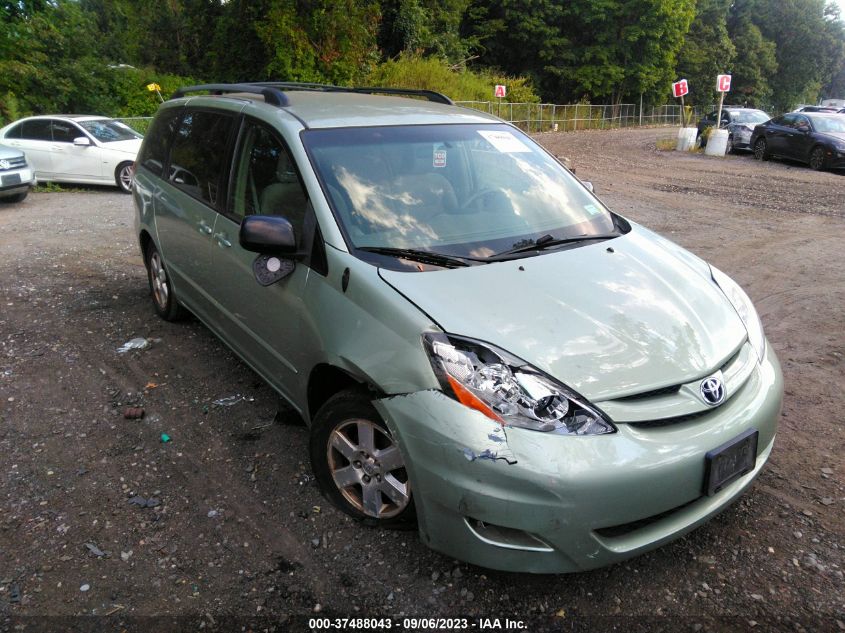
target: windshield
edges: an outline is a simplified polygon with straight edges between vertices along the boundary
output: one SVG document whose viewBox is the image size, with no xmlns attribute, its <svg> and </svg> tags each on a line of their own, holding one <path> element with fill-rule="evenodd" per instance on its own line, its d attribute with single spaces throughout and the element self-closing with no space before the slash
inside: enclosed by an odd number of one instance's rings
<svg viewBox="0 0 845 633">
<path fill-rule="evenodd" d="M 812 122 L 817 132 L 834 133 L 845 133 L 845 119 L 838 117 L 830 116 L 832 117 L 811 117 Z"/>
<path fill-rule="evenodd" d="M 766 122 L 770 119 L 769 115 L 762 111 L 756 110 L 751 111 L 735 111 L 730 114 L 734 123 L 754 123 L 754 124 Z"/>
<path fill-rule="evenodd" d="M 128 126 L 118 121 L 110 120 L 88 120 L 76 122 L 97 140 L 104 143 L 137 139 L 143 138 L 143 136 Z"/>
<path fill-rule="evenodd" d="M 533 141 L 508 125 L 487 125 L 435 125 L 309 130 L 302 133 L 303 141 L 347 240 L 356 248 L 393 248 L 426 250 L 449 255 L 477 259 L 552 238 L 557 240 L 587 235 L 604 235 L 615 231 L 613 216 L 565 169 Z"/>
</svg>

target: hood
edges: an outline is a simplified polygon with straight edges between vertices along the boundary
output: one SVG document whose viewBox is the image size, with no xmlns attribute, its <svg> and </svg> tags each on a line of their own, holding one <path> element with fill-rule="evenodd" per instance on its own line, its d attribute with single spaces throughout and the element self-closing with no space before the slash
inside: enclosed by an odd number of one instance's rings
<svg viewBox="0 0 845 633">
<path fill-rule="evenodd" d="M 695 380 L 720 367 L 747 337 L 746 329 L 729 302 L 711 279 L 707 264 L 665 239 L 635 225 L 628 234 L 612 240 L 521 259 L 443 271 L 410 273 L 380 269 L 380 276 L 437 322 L 447 332 L 486 341 L 517 355 L 596 402 Z"/>
<path fill-rule="evenodd" d="M 137 155 L 143 139 L 130 139 L 130 140 L 101 143 L 101 145 L 104 149 L 113 150 L 134 155 Z"/>
<path fill-rule="evenodd" d="M 18 158 L 25 155 L 23 152 L 17 149 L 1 145 L 0 146 L 0 159 L 7 159 Z"/>
</svg>

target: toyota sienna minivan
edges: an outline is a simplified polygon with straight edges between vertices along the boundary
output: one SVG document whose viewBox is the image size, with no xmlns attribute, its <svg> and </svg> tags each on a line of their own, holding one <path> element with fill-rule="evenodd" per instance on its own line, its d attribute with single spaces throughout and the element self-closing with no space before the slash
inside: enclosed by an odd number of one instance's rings
<svg viewBox="0 0 845 633">
<path fill-rule="evenodd" d="M 727 275 L 671 242 L 611 211 L 549 153 L 516 128 L 488 114 L 457 107 L 441 94 L 424 91 L 267 83 L 185 87 L 161 107 L 139 152 L 133 186 L 137 233 L 157 314 L 171 321 L 191 311 L 301 414 L 310 428 L 310 463 L 325 495 L 344 512 L 370 525 L 416 524 L 422 540 L 437 551 L 478 565 L 511 571 L 566 572 L 595 568 L 642 553 L 687 533 L 730 505 L 758 475 L 772 451 L 782 398 L 781 370 L 747 294 Z"/>
</svg>

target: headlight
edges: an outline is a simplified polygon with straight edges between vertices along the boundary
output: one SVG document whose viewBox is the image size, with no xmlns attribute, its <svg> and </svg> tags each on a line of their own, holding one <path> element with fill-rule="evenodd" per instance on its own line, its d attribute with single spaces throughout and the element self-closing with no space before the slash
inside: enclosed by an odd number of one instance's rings
<svg viewBox="0 0 845 633">
<path fill-rule="evenodd" d="M 509 353 L 485 343 L 458 336 L 431 333 L 424 336 L 424 343 L 434 370 L 445 392 L 463 404 L 505 425 L 566 435 L 594 435 L 612 433 L 617 430 L 601 413 L 575 392 Z"/>
<path fill-rule="evenodd" d="M 711 265 L 710 267 L 713 280 L 726 296 L 743 322 L 747 331 L 750 342 L 756 352 L 761 363 L 765 354 L 765 337 L 760 319 L 751 301 L 747 295 L 736 282 L 719 270 Z"/>
</svg>

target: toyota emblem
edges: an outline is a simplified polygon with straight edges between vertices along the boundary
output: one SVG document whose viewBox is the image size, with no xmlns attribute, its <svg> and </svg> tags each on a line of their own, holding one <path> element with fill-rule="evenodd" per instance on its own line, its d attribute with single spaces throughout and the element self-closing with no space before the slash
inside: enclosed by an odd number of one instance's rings
<svg viewBox="0 0 845 633">
<path fill-rule="evenodd" d="M 716 376 L 712 376 L 703 380 L 700 385 L 701 396 L 706 403 L 712 406 L 719 405 L 725 400 L 726 394 L 726 389 L 720 377 Z"/>
</svg>

